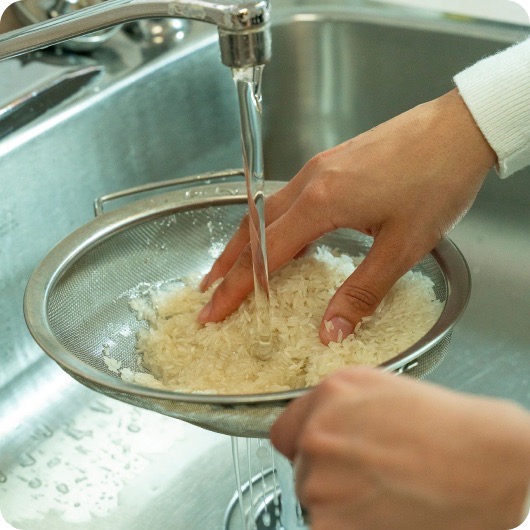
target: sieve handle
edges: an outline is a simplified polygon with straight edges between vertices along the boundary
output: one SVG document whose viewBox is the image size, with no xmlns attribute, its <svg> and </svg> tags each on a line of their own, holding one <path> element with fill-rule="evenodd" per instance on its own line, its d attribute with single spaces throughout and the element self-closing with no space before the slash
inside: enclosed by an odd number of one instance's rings
<svg viewBox="0 0 530 530">
<path fill-rule="evenodd" d="M 157 190 L 172 187 L 193 184 L 208 184 L 211 180 L 224 179 L 236 177 L 244 177 L 244 170 L 242 169 L 233 169 L 222 171 L 215 171 L 184 177 L 150 183 L 143 185 L 130 188 L 102 196 L 98 198 L 94 201 L 94 211 L 96 218 L 104 213 L 104 204 L 110 201 L 138 194 Z"/>
</svg>

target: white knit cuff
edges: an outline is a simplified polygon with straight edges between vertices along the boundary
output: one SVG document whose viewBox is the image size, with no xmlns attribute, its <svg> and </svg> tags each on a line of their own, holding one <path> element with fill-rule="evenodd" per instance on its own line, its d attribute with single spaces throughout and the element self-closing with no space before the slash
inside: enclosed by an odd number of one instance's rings
<svg viewBox="0 0 530 530">
<path fill-rule="evenodd" d="M 497 54 L 482 60 L 456 75 L 454 79 L 460 93 L 483 134 L 497 155 L 498 162 L 497 170 L 502 179 L 530 164 L 530 39 Z"/>
</svg>

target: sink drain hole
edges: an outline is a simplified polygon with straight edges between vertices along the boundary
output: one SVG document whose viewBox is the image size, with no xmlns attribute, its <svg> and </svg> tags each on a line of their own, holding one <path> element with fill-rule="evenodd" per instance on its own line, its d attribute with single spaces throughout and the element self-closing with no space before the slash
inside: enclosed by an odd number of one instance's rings
<svg viewBox="0 0 530 530">
<path fill-rule="evenodd" d="M 232 443 L 234 466 L 237 488 L 229 502 L 224 517 L 223 530 L 309 530 L 304 521 L 304 514 L 295 494 L 293 473 L 291 463 L 272 448 L 269 440 L 240 439 L 232 438 Z M 249 479 L 243 482 L 242 475 Z M 239 440 L 245 441 L 240 447 Z"/>
</svg>

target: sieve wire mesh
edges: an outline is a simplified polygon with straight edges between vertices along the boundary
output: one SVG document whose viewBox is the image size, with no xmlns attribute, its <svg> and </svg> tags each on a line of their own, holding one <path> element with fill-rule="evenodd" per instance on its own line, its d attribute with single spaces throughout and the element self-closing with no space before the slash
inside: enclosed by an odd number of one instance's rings
<svg viewBox="0 0 530 530">
<path fill-rule="evenodd" d="M 202 199 L 186 200 L 181 192 L 171 192 L 154 200 L 138 201 L 134 216 L 128 209 L 103 215 L 72 236 L 74 240 L 60 243 L 34 274 L 36 279 L 28 284 L 25 308 L 29 327 L 38 343 L 74 378 L 92 389 L 120 400 L 195 424 L 213 431 L 241 437 L 267 437 L 270 426 L 289 400 L 302 394 L 304 390 L 279 393 L 232 397 L 198 395 L 159 391 L 124 381 L 104 363 L 104 355 L 109 355 L 134 372 L 143 371 L 137 365 L 136 333 L 146 322 L 139 321 L 129 305 L 130 299 L 145 293 L 149 288 L 207 272 L 222 246 L 227 242 L 239 224 L 246 209 L 245 196 L 231 192 L 226 200 L 209 201 L 207 185 Z M 450 329 L 446 329 L 417 351 L 422 355 L 414 355 L 414 347 L 400 369 L 417 378 L 431 372 L 442 360 L 450 342 Z M 339 230 L 323 237 L 320 242 L 353 256 L 367 253 L 371 239 L 349 230 Z M 430 254 L 414 268 L 431 278 L 437 298 L 445 303 L 450 293 L 442 265 Z M 42 304 L 42 323 L 33 315 L 38 314 Z M 142 213 L 142 204 L 148 206 L 148 214 Z M 462 258 L 457 251 L 451 259 Z"/>
</svg>

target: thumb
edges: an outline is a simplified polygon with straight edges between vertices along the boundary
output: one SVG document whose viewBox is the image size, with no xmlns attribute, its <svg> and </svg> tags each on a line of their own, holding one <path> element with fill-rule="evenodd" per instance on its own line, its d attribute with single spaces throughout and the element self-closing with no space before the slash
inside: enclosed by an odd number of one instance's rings
<svg viewBox="0 0 530 530">
<path fill-rule="evenodd" d="M 325 312 L 320 328 L 320 334 L 321 342 L 326 345 L 330 342 L 340 342 L 353 332 L 363 317 L 371 315 L 397 280 L 414 264 L 414 258 L 401 243 L 405 240 L 394 234 L 387 235 L 380 233 L 374 240 L 373 244 L 366 257 L 353 273 L 345 281 L 332 298 Z"/>
</svg>

